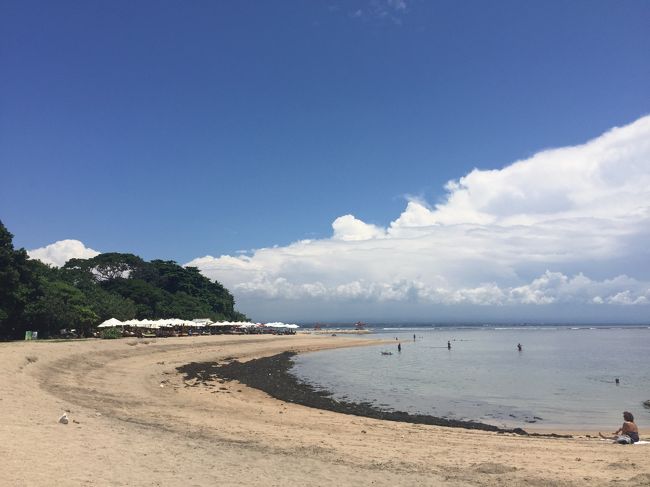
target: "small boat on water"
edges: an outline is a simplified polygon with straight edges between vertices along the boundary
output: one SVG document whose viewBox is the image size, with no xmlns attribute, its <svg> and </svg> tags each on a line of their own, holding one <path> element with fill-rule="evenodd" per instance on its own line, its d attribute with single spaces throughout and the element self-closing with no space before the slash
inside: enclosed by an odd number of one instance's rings
<svg viewBox="0 0 650 487">
<path fill-rule="evenodd" d="M 386 351 L 381 351 L 380 353 L 383 355 L 392 355 L 392 352 Z"/>
</svg>

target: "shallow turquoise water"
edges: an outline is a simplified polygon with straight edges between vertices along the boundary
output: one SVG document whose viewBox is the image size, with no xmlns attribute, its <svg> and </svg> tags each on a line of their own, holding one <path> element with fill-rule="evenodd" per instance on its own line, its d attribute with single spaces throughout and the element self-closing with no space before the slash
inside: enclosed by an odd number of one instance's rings
<svg viewBox="0 0 650 487">
<path fill-rule="evenodd" d="M 650 331 L 648 327 L 627 328 L 611 327 L 526 327 L 434 328 L 376 328 L 374 337 L 392 339 L 389 345 L 332 350 L 306 354 L 296 357 L 292 372 L 302 380 L 333 392 L 335 398 L 369 402 L 385 408 L 465 420 L 476 420 L 500 426 L 546 429 L 612 431 L 620 426 L 622 410 L 629 410 L 634 414 L 641 429 L 650 428 L 650 410 L 643 408 L 642 401 L 650 399 Z M 523 352 L 517 352 L 516 343 L 523 344 Z M 391 351 L 393 355 L 382 355 L 379 351 Z M 397 350 L 398 341 L 403 346 L 400 354 Z M 453 347 L 447 351 L 448 339 Z"/>
</svg>

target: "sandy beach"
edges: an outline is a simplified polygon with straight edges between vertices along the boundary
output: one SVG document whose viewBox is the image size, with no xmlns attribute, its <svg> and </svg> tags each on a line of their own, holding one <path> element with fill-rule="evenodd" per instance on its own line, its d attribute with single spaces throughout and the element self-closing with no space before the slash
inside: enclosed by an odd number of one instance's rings
<svg viewBox="0 0 650 487">
<path fill-rule="evenodd" d="M 211 336 L 144 340 L 140 339 L 0 343 L 0 366 L 4 372 L 0 385 L 0 456 L 0 485 L 17 486 L 86 485 L 110 486 L 299 485 L 429 485 L 474 486 L 526 485 L 533 486 L 611 485 L 650 486 L 650 445 L 620 446 L 585 436 L 596 432 L 580 432 L 572 438 L 529 437 L 481 431 L 384 421 L 309 408 L 273 399 L 265 393 L 234 382 L 203 384 L 186 381 L 176 368 L 191 362 L 221 361 L 234 358 L 244 361 L 289 351 L 304 352 L 340 346 L 362 346 L 372 340 L 299 334 L 294 336 Z M 57 422 L 64 411 L 69 417 L 68 425 Z M 648 439 L 648 430 L 642 424 L 642 439 Z"/>
</svg>

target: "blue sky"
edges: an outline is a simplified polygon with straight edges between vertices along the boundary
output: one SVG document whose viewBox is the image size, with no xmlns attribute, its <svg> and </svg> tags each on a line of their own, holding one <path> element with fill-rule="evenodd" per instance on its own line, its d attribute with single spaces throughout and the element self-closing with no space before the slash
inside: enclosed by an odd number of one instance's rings
<svg viewBox="0 0 650 487">
<path fill-rule="evenodd" d="M 644 1 L 506 2 L 350 1 L 292 2 L 30 2 L 4 1 L 0 5 L 0 161 L 3 176 L 0 197 L 0 217 L 15 236 L 15 245 L 33 250 L 64 239 L 76 239 L 93 250 L 133 252 L 147 259 L 163 258 L 185 263 L 204 256 L 233 256 L 275 246 L 286 248 L 305 238 L 327 243 L 336 232 L 332 223 L 347 214 L 374 228 L 388 228 L 413 200 L 431 209 L 449 198 L 445 183 L 470 174 L 473 169 L 500 169 L 552 147 L 568 147 L 586 143 L 615 127 L 628 125 L 650 112 L 650 4 Z M 646 255 L 634 250 L 620 267 L 613 261 L 566 265 L 548 259 L 530 273 L 515 271 L 521 284 L 550 271 L 572 276 L 582 271 L 599 280 L 617 277 Z M 303 273 L 273 275 L 291 281 L 322 283 L 316 272 L 302 265 Z M 284 301 L 275 296 L 272 310 L 282 308 Z M 498 271 L 484 282 L 501 282 Z M 645 282 L 647 270 L 643 265 L 637 278 Z M 226 284 L 243 285 L 240 277 Z M 517 287 L 514 277 L 506 285 Z"/>
</svg>

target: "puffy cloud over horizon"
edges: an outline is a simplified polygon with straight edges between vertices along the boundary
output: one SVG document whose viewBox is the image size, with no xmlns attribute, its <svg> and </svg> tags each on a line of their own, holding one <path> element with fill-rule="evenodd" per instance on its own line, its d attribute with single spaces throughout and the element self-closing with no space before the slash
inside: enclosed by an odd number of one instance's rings
<svg viewBox="0 0 650 487">
<path fill-rule="evenodd" d="M 39 260 L 43 263 L 57 267 L 61 267 L 69 260 L 73 258 L 78 258 L 85 259 L 94 257 L 101 253 L 85 246 L 81 241 L 72 239 L 66 239 L 51 244 L 44 247 L 26 251 L 30 258 Z"/>
<path fill-rule="evenodd" d="M 545 150 L 496 170 L 475 170 L 447 184 L 445 201 L 432 205 L 423 200 L 409 199 L 400 215 L 384 226 L 368 223 L 348 213 L 333 220 L 330 238 L 297 241 L 285 246 L 261 248 L 249 254 L 198 257 L 184 265 L 199 267 L 203 274 L 224 284 L 234 295 L 242 312 L 259 319 L 316 320 L 386 317 L 412 320 L 508 318 L 557 320 L 574 314 L 578 318 L 604 320 L 646 321 L 650 297 L 650 141 L 650 115 L 628 125 L 611 130 L 581 145 Z M 99 253 L 74 240 L 66 240 L 29 252 L 30 256 L 58 266 L 73 257 L 91 257 Z"/>
<path fill-rule="evenodd" d="M 635 306 L 650 304 L 650 257 L 646 244 L 650 239 L 650 115 L 623 127 L 615 128 L 584 144 L 545 150 L 496 170 L 475 170 L 446 184 L 446 200 L 433 206 L 422 200 L 409 199 L 403 212 L 385 227 L 369 224 L 349 213 L 334 220 L 332 238 L 294 242 L 288 246 L 258 249 L 249 255 L 194 258 L 189 264 L 229 287 L 239 301 L 243 300 L 263 312 L 265 303 L 287 301 L 287 318 L 293 303 L 327 303 L 344 308 L 354 301 L 368 304 L 388 302 L 401 307 L 408 318 L 431 312 L 431 305 L 457 305 L 460 316 L 464 306 L 585 305 L 597 311 L 606 305 Z"/>
</svg>

